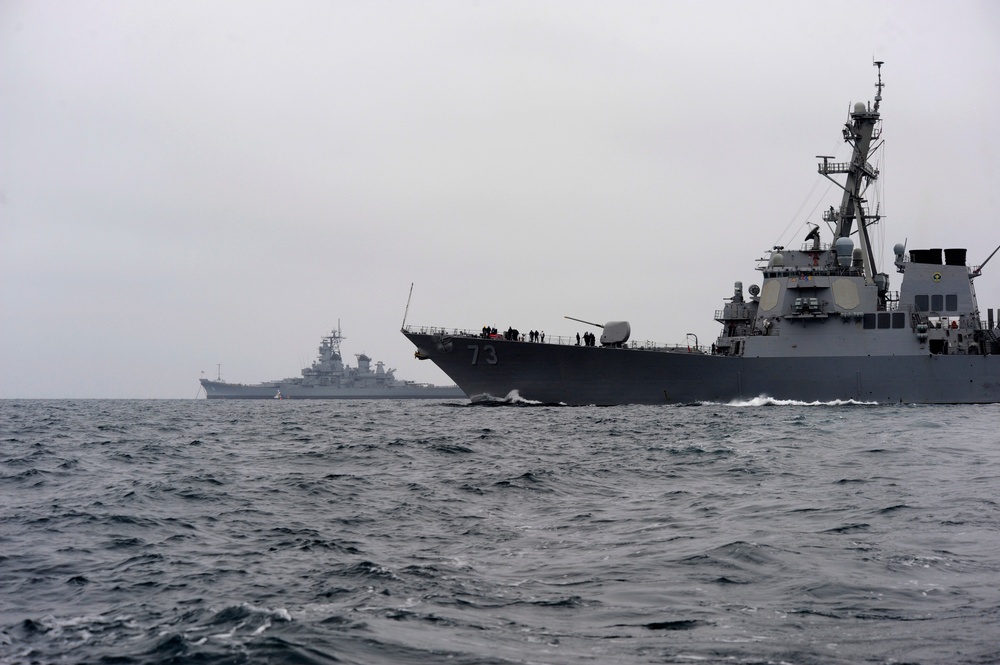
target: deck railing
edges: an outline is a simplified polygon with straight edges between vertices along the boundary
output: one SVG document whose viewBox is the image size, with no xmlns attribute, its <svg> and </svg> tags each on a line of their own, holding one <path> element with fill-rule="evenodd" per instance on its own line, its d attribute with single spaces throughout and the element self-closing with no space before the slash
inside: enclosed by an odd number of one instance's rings
<svg viewBox="0 0 1000 665">
<path fill-rule="evenodd" d="M 698 346 L 686 344 L 663 344 L 648 340 L 641 341 L 635 340 L 630 340 L 624 346 L 630 349 L 679 352 L 708 353 L 711 348 L 704 346 Z M 406 332 L 425 334 L 482 339 L 482 330 L 472 331 L 461 328 L 450 328 L 438 326 L 429 326 L 407 325 L 402 329 Z M 518 340 L 522 343 L 563 345 L 564 346 L 578 346 L 577 338 L 573 336 L 546 335 L 544 341 L 530 342 L 526 339 Z M 497 333 L 496 338 L 503 339 L 503 333 Z M 595 348 L 600 348 L 599 342 Z"/>
</svg>

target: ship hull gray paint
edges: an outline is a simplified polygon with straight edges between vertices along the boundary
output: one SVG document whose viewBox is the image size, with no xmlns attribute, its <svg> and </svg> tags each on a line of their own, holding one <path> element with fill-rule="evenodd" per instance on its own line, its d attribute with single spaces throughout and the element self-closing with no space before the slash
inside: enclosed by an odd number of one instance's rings
<svg viewBox="0 0 1000 665">
<path fill-rule="evenodd" d="M 208 399 L 277 399 L 280 390 L 280 399 L 349 399 L 465 399 L 467 395 L 457 386 L 427 386 L 421 385 L 356 388 L 312 386 L 303 386 L 280 382 L 252 385 L 233 384 L 202 379 L 201 383 Z"/>
<path fill-rule="evenodd" d="M 760 397 L 808 402 L 846 400 L 863 402 L 929 404 L 1000 402 L 1000 356 L 966 355 L 847 356 L 739 357 L 645 349 L 574 346 L 431 334 L 403 331 L 422 356 L 432 360 L 474 400 L 486 397 L 503 399 L 514 391 L 525 400 L 572 405 L 665 404 L 738 401 Z"/>
</svg>

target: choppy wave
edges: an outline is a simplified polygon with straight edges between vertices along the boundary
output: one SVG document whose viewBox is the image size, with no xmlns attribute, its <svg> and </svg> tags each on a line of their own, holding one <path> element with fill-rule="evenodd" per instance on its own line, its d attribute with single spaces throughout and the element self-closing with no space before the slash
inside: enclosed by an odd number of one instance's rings
<svg viewBox="0 0 1000 665">
<path fill-rule="evenodd" d="M 1000 602 L 997 586 L 1000 450 L 995 441 L 1000 406 L 879 406 L 851 403 L 772 403 L 763 398 L 735 404 L 702 404 L 692 408 L 642 406 L 558 409 L 455 408 L 451 402 L 0 402 L 1 577 L 5 593 L 0 609 L 0 662 L 595 663 L 731 662 L 735 663 L 996 662 L 1000 657 L 993 635 Z"/>
</svg>

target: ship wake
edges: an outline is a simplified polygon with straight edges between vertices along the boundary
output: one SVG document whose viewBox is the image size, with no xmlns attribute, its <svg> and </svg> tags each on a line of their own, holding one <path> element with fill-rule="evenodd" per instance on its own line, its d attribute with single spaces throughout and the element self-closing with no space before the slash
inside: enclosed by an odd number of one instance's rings
<svg viewBox="0 0 1000 665">
<path fill-rule="evenodd" d="M 488 407 L 505 406 L 529 407 L 536 406 L 566 406 L 566 403 L 552 403 L 522 398 L 518 390 L 512 390 L 504 397 L 500 398 L 486 393 L 472 396 L 468 406 Z"/>
<path fill-rule="evenodd" d="M 762 395 L 748 400 L 734 400 L 726 403 L 725 406 L 742 407 L 785 406 L 878 406 L 877 402 L 853 400 L 805 401 L 795 400 L 777 399 Z M 702 402 L 703 405 L 718 404 L 711 402 Z"/>
</svg>

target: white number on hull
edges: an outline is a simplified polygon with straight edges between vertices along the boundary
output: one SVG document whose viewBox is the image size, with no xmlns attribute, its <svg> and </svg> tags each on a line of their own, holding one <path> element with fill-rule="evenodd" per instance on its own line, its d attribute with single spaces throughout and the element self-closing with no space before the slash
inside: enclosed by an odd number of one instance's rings
<svg viewBox="0 0 1000 665">
<path fill-rule="evenodd" d="M 482 349 L 485 356 L 485 363 L 493 365 L 497 364 L 498 360 L 495 349 L 492 345 L 484 345 Z M 469 345 L 466 347 L 472 350 L 472 359 L 471 364 L 476 365 L 479 359 L 480 347 L 477 345 Z"/>
</svg>

